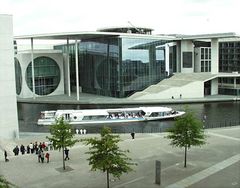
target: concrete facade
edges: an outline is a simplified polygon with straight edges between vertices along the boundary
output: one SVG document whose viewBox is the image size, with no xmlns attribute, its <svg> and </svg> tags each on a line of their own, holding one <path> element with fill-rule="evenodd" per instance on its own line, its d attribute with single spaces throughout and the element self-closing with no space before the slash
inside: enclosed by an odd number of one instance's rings
<svg viewBox="0 0 240 188">
<path fill-rule="evenodd" d="M 14 57 L 13 34 L 13 30 L 12 15 L 0 15 L 0 25 L 5 27 L 0 27 L 0 84 L 1 88 L 0 93 L 0 107 L 1 105 L 0 112 L 0 139 L 10 139 L 18 137 L 18 127 L 17 108 L 16 95 L 15 78 L 14 61 Z"/>
<path fill-rule="evenodd" d="M 64 94 L 64 77 L 63 56 L 62 52 L 55 50 L 48 51 L 44 50 L 46 51 L 34 51 L 34 59 L 38 58 L 39 57 L 48 57 L 54 60 L 57 64 L 60 70 L 60 81 L 57 88 L 51 93 L 47 95 L 49 96 L 54 95 L 59 95 Z M 21 66 L 22 74 L 22 89 L 20 95 L 19 93 L 19 97 L 26 98 L 28 98 L 33 97 L 33 93 L 29 88 L 26 81 L 26 72 L 27 68 L 31 62 L 31 52 L 29 51 L 24 51 L 26 52 L 21 52 L 16 55 L 15 56 L 19 62 Z M 41 95 L 34 94 L 36 95 L 34 96 L 41 97 Z"/>
<path fill-rule="evenodd" d="M 182 41 L 181 42 L 181 63 L 180 61 L 181 68 L 181 72 L 184 73 L 191 73 L 195 71 L 193 71 L 194 69 L 194 48 L 192 40 L 184 40 Z M 191 62 L 192 66 L 188 68 L 185 68 L 184 65 L 183 53 L 186 52 L 191 52 L 192 54 L 192 60 Z"/>
</svg>

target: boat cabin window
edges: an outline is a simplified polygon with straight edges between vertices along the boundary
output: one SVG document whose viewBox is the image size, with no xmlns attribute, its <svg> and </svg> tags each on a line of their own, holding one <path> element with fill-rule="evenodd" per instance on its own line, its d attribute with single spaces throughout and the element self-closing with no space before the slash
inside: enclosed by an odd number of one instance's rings
<svg viewBox="0 0 240 188">
<path fill-rule="evenodd" d="M 107 116 L 101 115 L 97 116 L 85 116 L 84 115 L 83 120 L 104 120 L 108 117 Z"/>
<path fill-rule="evenodd" d="M 44 112 L 46 113 L 41 113 L 41 118 L 44 119 L 51 119 L 55 117 L 55 112 Z"/>
<path fill-rule="evenodd" d="M 64 114 L 63 118 L 64 116 L 64 120 L 70 120 L 70 114 Z"/>
<path fill-rule="evenodd" d="M 164 111 L 166 112 L 152 112 L 149 117 L 156 117 L 169 115 L 172 113 L 168 111 Z"/>
</svg>

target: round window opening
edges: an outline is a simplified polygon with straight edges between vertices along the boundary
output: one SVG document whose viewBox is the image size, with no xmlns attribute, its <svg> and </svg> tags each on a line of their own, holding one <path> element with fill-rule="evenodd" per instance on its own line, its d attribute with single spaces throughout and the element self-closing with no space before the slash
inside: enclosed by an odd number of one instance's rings
<svg viewBox="0 0 240 188">
<path fill-rule="evenodd" d="M 55 91 L 59 84 L 60 80 L 60 70 L 58 65 L 55 60 L 49 57 L 42 56 L 34 59 L 34 73 L 35 77 L 34 81 L 35 83 L 35 93 L 38 95 L 47 95 Z M 27 68 L 26 75 L 26 81 L 28 86 L 31 91 L 33 91 L 32 76 L 32 62 L 30 62 Z"/>
<path fill-rule="evenodd" d="M 15 79 L 16 89 L 16 93 L 18 96 L 21 92 L 22 88 L 22 72 L 20 64 L 17 58 L 14 58 L 15 70 Z"/>
</svg>

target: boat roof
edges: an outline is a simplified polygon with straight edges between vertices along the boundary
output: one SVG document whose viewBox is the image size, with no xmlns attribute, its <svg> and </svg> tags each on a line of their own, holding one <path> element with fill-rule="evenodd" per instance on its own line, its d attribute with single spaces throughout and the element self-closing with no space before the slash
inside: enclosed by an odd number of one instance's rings
<svg viewBox="0 0 240 188">
<path fill-rule="evenodd" d="M 160 112 L 171 111 L 172 109 L 168 107 L 139 107 L 145 112 Z"/>
<path fill-rule="evenodd" d="M 109 113 L 114 113 L 131 112 L 137 112 L 141 111 L 148 112 L 158 112 L 171 111 L 172 109 L 168 107 L 137 107 L 135 108 L 125 108 L 107 109 L 93 109 L 75 110 L 65 110 L 49 111 L 45 111 L 45 113 L 57 112 L 57 114 L 71 113 L 74 114 L 81 114 L 85 116 L 88 115 L 109 115 Z"/>
</svg>

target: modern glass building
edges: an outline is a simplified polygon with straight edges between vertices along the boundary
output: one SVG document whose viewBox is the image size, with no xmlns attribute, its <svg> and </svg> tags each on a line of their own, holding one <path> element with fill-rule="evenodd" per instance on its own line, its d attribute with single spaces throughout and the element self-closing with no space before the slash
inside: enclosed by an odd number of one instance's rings
<svg viewBox="0 0 240 188">
<path fill-rule="evenodd" d="M 30 53 L 26 54 L 15 54 L 22 66 L 23 75 L 22 82 L 24 83 L 21 92 L 20 81 L 17 86 L 19 97 L 41 96 L 54 95 L 58 95 L 76 93 L 78 101 L 80 92 L 120 98 L 128 97 L 132 97 L 139 100 L 144 99 L 150 100 L 154 98 L 163 99 L 170 97 L 184 96 L 188 98 L 196 98 L 203 97 L 207 95 L 224 94 L 233 93 L 238 95 L 240 87 L 239 81 L 240 73 L 239 36 L 234 33 L 225 33 L 194 35 L 151 35 L 152 29 L 147 28 L 124 27 L 120 28 L 111 28 L 99 30 L 94 32 L 59 33 L 23 36 L 14 39 L 30 39 L 32 43 L 35 40 L 62 40 L 64 44 L 57 44 L 51 49 L 53 52 L 40 53 L 35 53 L 32 44 Z M 55 51 L 59 52 L 53 56 L 52 53 Z M 229 43 L 229 39 L 234 41 Z"/>
<path fill-rule="evenodd" d="M 115 97 L 126 97 L 137 91 L 140 91 L 153 84 L 155 84 L 167 77 L 165 61 L 165 48 L 160 47 L 171 41 L 155 39 L 150 37 L 141 37 L 109 36 L 97 37 L 99 38 L 84 39 L 78 44 L 79 66 L 79 84 L 82 88 L 82 92 L 90 93 Z M 71 89 L 73 92 L 76 85 L 75 79 L 76 75 L 75 60 L 75 45 L 69 45 L 70 65 Z M 56 49 L 60 49 L 67 53 L 67 45 L 59 45 L 54 47 Z M 170 60 L 173 61 L 174 57 Z"/>
</svg>

